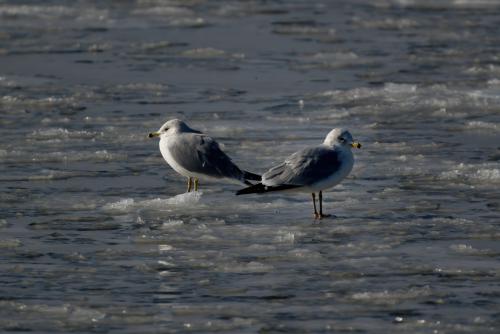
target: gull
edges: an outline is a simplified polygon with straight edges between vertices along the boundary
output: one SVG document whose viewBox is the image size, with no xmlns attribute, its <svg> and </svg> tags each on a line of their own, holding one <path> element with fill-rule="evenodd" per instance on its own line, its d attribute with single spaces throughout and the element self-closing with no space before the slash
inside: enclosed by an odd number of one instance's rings
<svg viewBox="0 0 500 334">
<path fill-rule="evenodd" d="M 361 144 L 354 141 L 351 134 L 346 129 L 336 128 L 329 132 L 322 144 L 300 150 L 287 157 L 284 162 L 271 168 L 263 174 L 261 182 L 238 191 L 237 195 L 283 191 L 292 192 L 290 191 L 311 193 L 313 202 L 314 212 L 314 219 L 320 219 L 330 216 L 323 213 L 322 203 L 323 197 L 322 192 L 333 187 L 341 182 L 352 170 L 354 163 L 354 158 L 350 147 L 361 148 Z M 319 192 L 319 214 L 316 207 L 316 192 Z"/>
<path fill-rule="evenodd" d="M 149 133 L 149 138 L 160 137 L 159 146 L 161 154 L 167 163 L 178 173 L 188 178 L 187 192 L 191 191 L 194 184 L 194 191 L 198 191 L 199 179 L 216 178 L 216 179 L 225 178 L 235 180 L 248 185 L 253 184 L 248 180 L 260 181 L 261 177 L 259 175 L 242 170 L 235 165 L 231 160 L 220 148 L 218 144 L 215 140 L 199 131 L 192 129 L 184 122 L 178 119 L 172 119 L 163 124 L 158 131 Z"/>
</svg>

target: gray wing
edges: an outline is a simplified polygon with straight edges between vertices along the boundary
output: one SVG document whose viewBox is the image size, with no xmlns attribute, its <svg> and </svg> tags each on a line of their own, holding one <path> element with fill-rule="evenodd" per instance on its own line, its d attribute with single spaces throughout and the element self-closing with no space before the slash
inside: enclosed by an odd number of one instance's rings
<svg viewBox="0 0 500 334">
<path fill-rule="evenodd" d="M 177 163 L 185 169 L 194 173 L 202 174 L 217 178 L 223 177 L 240 179 L 241 181 L 243 173 L 220 148 L 216 141 L 207 136 L 193 133 L 187 133 L 179 135 L 168 148 L 170 153 Z"/>
<path fill-rule="evenodd" d="M 329 176 L 337 171 L 341 166 L 341 161 L 338 152 L 331 148 L 322 146 L 311 148 L 307 148 L 297 152 L 288 157 L 285 162 L 270 169 L 262 175 L 263 184 L 269 186 L 274 186 L 287 184 L 290 185 L 304 186 L 313 184 Z"/>
</svg>

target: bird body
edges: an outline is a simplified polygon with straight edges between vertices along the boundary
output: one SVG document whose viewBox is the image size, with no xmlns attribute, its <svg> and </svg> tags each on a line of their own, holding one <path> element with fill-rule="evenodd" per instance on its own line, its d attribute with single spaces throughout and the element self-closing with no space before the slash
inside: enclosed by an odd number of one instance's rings
<svg viewBox="0 0 500 334">
<path fill-rule="evenodd" d="M 293 154 L 285 160 L 285 162 L 271 169 L 262 175 L 262 184 L 269 187 L 287 184 L 299 186 L 296 190 L 303 192 L 315 192 L 328 189 L 336 185 L 349 174 L 352 169 L 354 162 L 353 155 L 350 149 L 339 146 L 330 147 L 323 144 L 322 145 L 301 150 Z"/>
<path fill-rule="evenodd" d="M 215 140 L 199 131 L 192 129 L 185 123 L 176 119 L 167 122 L 156 132 L 150 133 L 148 137 L 160 137 L 159 147 L 162 155 L 166 162 L 178 173 L 188 178 L 188 191 L 190 191 L 192 179 L 194 179 L 195 185 L 195 190 L 197 190 L 198 179 L 219 179 L 224 178 L 240 182 L 248 185 L 251 184 L 248 180 L 260 181 L 260 176 L 240 169 L 231 160 L 220 148 L 218 144 Z"/>
<path fill-rule="evenodd" d="M 234 164 L 231 160 L 220 148 L 216 141 L 206 135 L 195 133 L 182 133 L 175 136 L 165 136 L 161 137 L 159 144 L 160 151 L 163 157 L 170 166 L 178 173 L 187 177 L 194 177 L 204 179 L 212 179 L 225 178 L 238 181 L 244 183 L 248 175 Z"/>
<path fill-rule="evenodd" d="M 314 213 L 316 218 L 321 218 L 325 216 L 322 212 L 322 191 L 329 189 L 340 183 L 352 170 L 354 163 L 354 158 L 350 147 L 361 148 L 360 144 L 353 141 L 351 134 L 347 130 L 339 129 L 333 129 L 326 137 L 323 143 L 317 146 L 303 149 L 296 152 L 286 158 L 284 162 L 273 167 L 263 174 L 261 183 L 256 184 L 240 190 L 235 194 L 239 195 L 255 193 L 279 192 L 307 192 L 312 193 L 314 206 Z M 315 192 L 319 192 L 320 204 L 320 213 L 317 213 L 316 207 L 315 196 Z"/>
<path fill-rule="evenodd" d="M 160 151 L 165 161 L 178 173 L 186 177 L 196 177 L 203 178 L 207 176 L 203 174 L 195 172 L 195 171 L 184 168 L 182 163 L 177 161 L 172 154 L 171 151 L 175 146 L 173 138 L 168 136 L 165 136 L 160 138 L 159 145 Z M 181 134 L 180 137 L 184 137 L 188 134 Z M 203 167 L 203 163 L 200 164 L 200 166 Z"/>
</svg>

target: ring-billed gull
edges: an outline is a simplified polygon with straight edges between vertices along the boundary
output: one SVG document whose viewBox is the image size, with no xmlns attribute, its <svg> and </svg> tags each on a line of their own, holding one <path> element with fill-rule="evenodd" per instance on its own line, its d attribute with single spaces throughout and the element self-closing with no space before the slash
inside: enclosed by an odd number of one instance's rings
<svg viewBox="0 0 500 334">
<path fill-rule="evenodd" d="M 282 163 L 270 169 L 262 175 L 262 182 L 240 190 L 235 194 L 240 195 L 254 193 L 264 193 L 278 191 L 295 191 L 312 193 L 315 220 L 330 216 L 322 213 L 322 191 L 333 187 L 339 183 L 349 174 L 353 167 L 354 163 L 354 158 L 350 147 L 361 148 L 361 144 L 354 141 L 351 134 L 346 130 L 337 128 L 329 132 L 322 144 L 317 146 L 303 149 L 292 154 Z M 319 214 L 316 208 L 316 192 L 319 192 Z"/>
<path fill-rule="evenodd" d="M 239 181 L 247 185 L 252 185 L 248 180 L 261 181 L 261 176 L 239 169 L 231 160 L 220 148 L 218 144 L 215 140 L 199 131 L 192 129 L 184 122 L 177 119 L 173 119 L 162 125 L 158 131 L 149 134 L 149 138 L 160 137 L 159 147 L 162 155 L 166 162 L 178 173 L 188 178 L 188 185 L 187 192 L 190 192 L 194 184 L 194 190 L 198 191 L 199 178 L 226 178 Z"/>
</svg>

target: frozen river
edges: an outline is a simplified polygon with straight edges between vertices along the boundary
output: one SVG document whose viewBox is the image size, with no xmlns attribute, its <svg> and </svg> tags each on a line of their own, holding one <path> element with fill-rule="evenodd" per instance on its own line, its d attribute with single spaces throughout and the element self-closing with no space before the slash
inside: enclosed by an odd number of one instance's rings
<svg viewBox="0 0 500 334">
<path fill-rule="evenodd" d="M 0 1 L 0 332 L 180 333 L 185 332 L 270 333 L 498 333 L 500 329 L 500 24 L 500 2 L 484 0 L 248 1 L 154 1 Z M 163 162 L 157 142 L 146 137 L 170 118 L 180 118 L 217 139 L 239 167 L 260 173 L 296 150 L 320 143 L 333 127 L 345 126 L 364 146 L 355 152 L 356 163 L 353 172 L 341 185 L 325 194 L 325 211 L 337 217 L 314 222 L 310 196 L 282 194 L 234 196 L 240 185 L 222 182 L 201 183 L 202 192 L 185 194 L 186 181 Z"/>
</svg>

